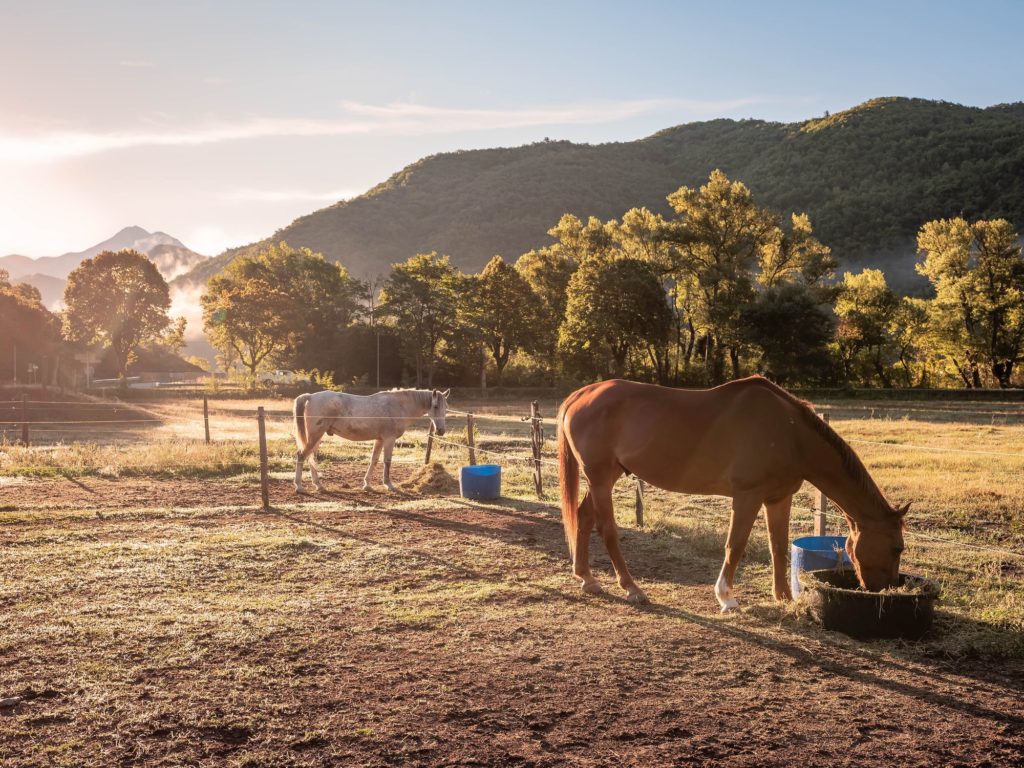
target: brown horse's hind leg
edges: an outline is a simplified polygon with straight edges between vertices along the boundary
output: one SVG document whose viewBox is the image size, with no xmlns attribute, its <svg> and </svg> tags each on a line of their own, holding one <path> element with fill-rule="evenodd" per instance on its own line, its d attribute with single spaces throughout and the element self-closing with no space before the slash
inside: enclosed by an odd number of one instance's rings
<svg viewBox="0 0 1024 768">
<path fill-rule="evenodd" d="M 725 557 L 720 575 L 715 586 L 715 593 L 724 613 L 738 608 L 738 603 L 733 594 L 733 587 L 735 574 L 745 549 L 752 527 L 762 503 L 761 498 L 746 496 L 737 496 L 733 498 L 731 521 L 725 548 Z"/>
<path fill-rule="evenodd" d="M 582 581 L 581 589 L 585 592 L 591 594 L 600 594 L 604 591 L 600 584 L 591 571 L 589 549 L 591 534 L 596 521 L 595 508 L 591 492 L 588 491 L 579 505 L 576 537 L 573 549 L 574 554 L 573 561 L 574 574 Z"/>
<path fill-rule="evenodd" d="M 787 571 L 787 552 L 789 544 L 789 528 L 792 496 L 789 495 L 780 500 L 766 503 L 766 519 L 769 536 L 773 569 L 774 589 L 774 596 L 776 600 L 792 600 L 792 594 Z"/>
<path fill-rule="evenodd" d="M 643 591 L 636 585 L 630 573 L 621 550 L 617 525 L 614 518 L 614 512 L 611 489 L 610 485 L 591 488 L 598 521 L 598 527 L 616 572 L 619 585 L 627 592 L 627 601 L 633 604 L 647 604 L 649 600 Z"/>
</svg>

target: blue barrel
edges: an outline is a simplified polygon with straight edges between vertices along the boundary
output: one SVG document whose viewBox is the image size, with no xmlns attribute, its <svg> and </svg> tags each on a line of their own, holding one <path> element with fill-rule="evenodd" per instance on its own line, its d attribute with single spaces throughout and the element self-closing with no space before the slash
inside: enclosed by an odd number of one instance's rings
<svg viewBox="0 0 1024 768">
<path fill-rule="evenodd" d="M 501 492 L 501 469 L 499 465 L 493 464 L 482 464 L 484 465 L 462 466 L 459 473 L 459 482 L 461 496 L 468 499 L 481 500 L 495 499 L 499 497 Z"/>
<path fill-rule="evenodd" d="M 799 573 L 803 571 L 828 570 L 839 570 L 853 567 L 845 548 L 846 536 L 803 536 L 792 541 L 791 554 L 791 586 L 794 597 L 801 592 Z"/>
</svg>

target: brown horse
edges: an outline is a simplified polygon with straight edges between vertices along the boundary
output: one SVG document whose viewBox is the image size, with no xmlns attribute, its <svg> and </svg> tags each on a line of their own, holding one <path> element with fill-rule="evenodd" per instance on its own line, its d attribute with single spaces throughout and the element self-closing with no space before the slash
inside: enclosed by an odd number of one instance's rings
<svg viewBox="0 0 1024 768">
<path fill-rule="evenodd" d="M 599 593 L 603 590 L 589 567 L 589 540 L 595 525 L 605 544 L 621 585 L 631 603 L 647 603 L 646 594 L 634 583 L 622 554 L 612 506 L 612 486 L 625 472 L 655 486 L 670 491 L 732 497 L 732 512 L 723 566 L 714 590 L 724 612 L 738 607 L 733 594 L 734 576 L 759 510 L 764 504 L 770 541 L 776 600 L 792 599 L 786 572 L 792 496 L 806 479 L 839 505 L 850 526 L 847 548 L 862 587 L 876 591 L 897 584 L 903 541 L 903 518 L 910 504 L 897 509 L 887 502 L 854 451 L 807 404 L 758 375 L 705 390 L 680 390 L 620 380 L 600 382 L 577 390 L 563 402 L 558 419 L 563 523 L 576 574 L 585 592 Z M 577 507 L 580 466 L 590 488 Z"/>
</svg>

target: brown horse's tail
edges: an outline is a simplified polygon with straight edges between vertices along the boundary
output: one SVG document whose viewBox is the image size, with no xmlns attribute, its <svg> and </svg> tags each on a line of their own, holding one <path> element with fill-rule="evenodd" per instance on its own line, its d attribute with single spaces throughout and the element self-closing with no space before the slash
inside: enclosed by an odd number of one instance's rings
<svg viewBox="0 0 1024 768">
<path fill-rule="evenodd" d="M 305 420 L 305 411 L 310 395 L 307 393 L 300 395 L 295 399 L 293 409 L 295 424 L 295 437 L 297 446 L 300 451 L 304 451 L 307 446 L 307 436 Z"/>
<path fill-rule="evenodd" d="M 559 475 L 561 494 L 562 520 L 570 556 L 575 557 L 575 544 L 577 535 L 578 519 L 579 464 L 566 435 L 565 418 L 563 413 L 558 425 Z"/>
</svg>

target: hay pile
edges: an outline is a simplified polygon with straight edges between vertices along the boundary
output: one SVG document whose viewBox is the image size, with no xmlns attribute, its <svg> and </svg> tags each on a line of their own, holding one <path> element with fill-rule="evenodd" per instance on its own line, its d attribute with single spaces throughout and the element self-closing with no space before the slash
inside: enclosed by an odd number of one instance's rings
<svg viewBox="0 0 1024 768">
<path fill-rule="evenodd" d="M 409 480 L 401 484 L 401 488 L 418 493 L 446 495 L 457 494 L 459 490 L 459 484 L 457 479 L 447 472 L 443 465 L 437 462 L 420 467 Z"/>
</svg>

